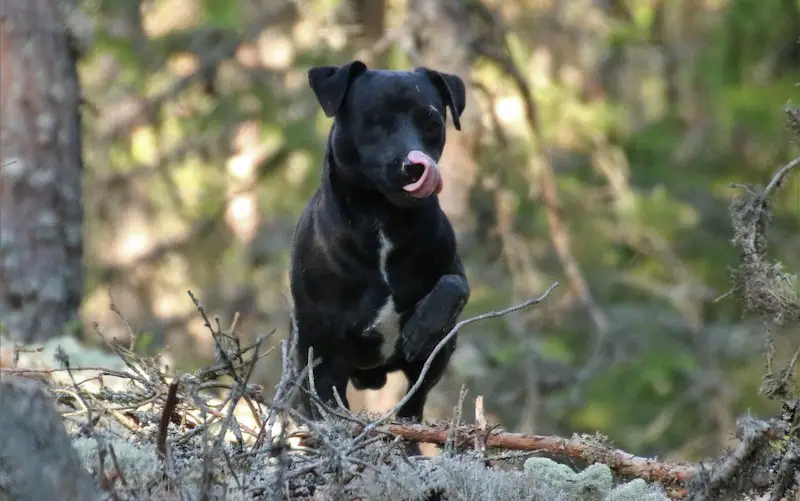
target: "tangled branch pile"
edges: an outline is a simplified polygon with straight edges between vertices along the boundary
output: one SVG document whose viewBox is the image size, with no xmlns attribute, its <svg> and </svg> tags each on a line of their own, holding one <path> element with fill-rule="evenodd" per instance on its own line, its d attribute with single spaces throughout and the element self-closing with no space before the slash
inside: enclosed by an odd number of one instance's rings
<svg viewBox="0 0 800 501">
<path fill-rule="evenodd" d="M 693 465 L 668 464 L 616 450 L 600 436 L 548 437 L 513 434 L 487 425 L 479 396 L 474 426 L 463 424 L 459 403 L 451 423 L 416 425 L 389 421 L 389 414 L 377 418 L 318 403 L 327 417 L 322 422 L 306 422 L 292 410 L 301 380 L 314 372 L 297 374 L 291 364 L 291 343 L 281 343 L 284 374 L 272 403 L 263 398 L 262 388 L 247 382 L 254 366 L 262 357 L 263 339 L 241 348 L 233 329 L 224 330 L 209 320 L 201 305 L 195 302 L 219 348 L 217 364 L 191 373 L 169 377 L 158 357 L 142 357 L 115 340 L 109 342 L 114 358 L 83 349 L 72 339 L 56 340 L 39 349 L 14 347 L 4 363 L 0 408 L 0 429 L 16 439 L 0 449 L 5 478 L 17 479 L 0 487 L 12 499 L 197 500 L 313 499 L 408 500 L 551 500 L 662 501 L 672 498 L 711 499 L 735 478 L 742 479 L 744 460 L 751 461 L 755 450 L 786 432 L 777 422 L 743 421 L 743 445 L 708 471 Z M 431 458 L 407 458 L 398 445 L 403 439 L 443 444 L 445 454 Z M 545 458 L 527 458 L 521 470 L 516 463 L 537 450 L 582 459 L 592 465 L 581 473 Z M 56 448 L 65 426 L 64 450 L 37 451 L 30 441 L 46 441 Z M 38 462 L 47 462 L 56 483 L 49 492 Z M 464 321 L 458 325 L 512 311 L 543 299 L 546 295 L 521 305 Z M 49 358 L 61 367 L 41 367 Z M 60 415 L 51 410 L 54 402 Z"/>
<path fill-rule="evenodd" d="M 262 339 L 242 348 L 232 328 L 224 331 L 216 320 L 213 325 L 200 304 L 192 297 L 218 347 L 218 363 L 195 372 L 169 377 L 158 357 L 142 357 L 128 347 L 114 340 L 107 342 L 115 357 L 109 358 L 82 348 L 73 340 L 61 338 L 39 349 L 15 347 L 9 355 L 11 368 L 3 369 L 3 400 L 0 421 L 4 430 L 45 427 L 30 420 L 31 413 L 48 416 L 48 401 L 54 401 L 69 436 L 72 451 L 58 453 L 81 464 L 60 481 L 78 483 L 83 469 L 93 478 L 82 486 L 89 493 L 93 483 L 101 489 L 95 499 L 122 500 L 380 499 L 417 500 L 429 499 L 632 500 L 660 501 L 667 499 L 659 488 L 640 479 L 615 486 L 613 471 L 675 483 L 688 471 L 678 465 L 668 467 L 615 450 L 596 437 L 555 438 L 517 435 L 490 428 L 479 411 L 475 427 L 462 424 L 459 405 L 452 423 L 416 425 L 391 421 L 385 416 L 354 415 L 343 407 L 333 408 L 316 399 L 327 418 L 319 422 L 304 421 L 292 408 L 303 378 L 313 378 L 313 368 L 297 374 L 291 362 L 292 343 L 282 342 L 283 375 L 272 403 L 263 398 L 263 389 L 248 382 L 256 362 L 263 358 Z M 545 458 L 528 458 L 521 470 L 514 465 L 533 450 L 560 451 L 598 463 L 579 473 Z M 431 458 L 407 458 L 399 444 L 404 439 L 439 443 L 446 449 L 443 455 Z M 36 480 L 16 481 L 17 491 L 9 490 L 10 499 L 63 498 L 63 486 L 42 494 L 29 494 Z M 452 333 L 467 323 L 508 313 L 542 301 L 555 285 L 541 297 L 511 308 L 462 321 Z M 34 458 L 23 454 L 16 460 L 21 464 L 35 464 Z M 40 367 L 49 357 L 61 367 Z M 46 434 L 53 434 L 60 424 L 50 425 Z M 11 466 L 10 476 L 25 473 Z M 505 453 L 490 455 L 491 450 L 506 449 Z"/>
</svg>

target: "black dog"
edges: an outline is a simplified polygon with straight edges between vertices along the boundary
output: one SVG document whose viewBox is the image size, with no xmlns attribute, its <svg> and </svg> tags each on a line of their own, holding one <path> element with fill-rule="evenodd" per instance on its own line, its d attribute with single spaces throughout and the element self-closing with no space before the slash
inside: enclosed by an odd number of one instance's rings
<svg viewBox="0 0 800 501">
<path fill-rule="evenodd" d="M 465 83 L 457 76 L 418 67 L 414 72 L 367 69 L 361 61 L 355 61 L 339 67 L 316 67 L 308 70 L 309 83 L 326 115 L 334 118 L 327 145 L 322 181 L 297 223 L 292 243 L 291 282 L 300 367 L 307 365 L 309 346 L 318 362 L 313 371 L 316 391 L 323 401 L 334 402 L 333 387 L 347 406 L 345 390 L 349 378 L 357 389 L 379 389 L 385 384 L 387 373 L 400 369 L 413 385 L 434 347 L 453 328 L 471 293 L 456 246 L 454 232 L 436 197 L 443 186 L 437 163 L 445 145 L 446 106 L 450 108 L 455 128 L 460 130 L 459 118 L 465 107 Z M 442 375 L 456 346 L 455 337 L 438 353 L 420 389 L 398 412 L 398 417 L 420 422 L 427 395 Z M 301 396 L 304 415 L 315 420 L 320 417 L 307 395 Z"/>
</svg>

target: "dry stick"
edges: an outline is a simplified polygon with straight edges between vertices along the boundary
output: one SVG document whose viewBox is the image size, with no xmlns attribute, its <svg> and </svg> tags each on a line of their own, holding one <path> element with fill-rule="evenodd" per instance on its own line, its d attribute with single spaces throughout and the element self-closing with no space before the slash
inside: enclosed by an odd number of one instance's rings
<svg viewBox="0 0 800 501">
<path fill-rule="evenodd" d="M 800 165 L 800 156 L 794 159 L 780 169 L 776 173 L 768 184 L 765 188 L 762 194 L 762 198 L 766 198 L 772 190 L 780 186 L 781 183 L 791 170 L 799 165 Z"/>
<path fill-rule="evenodd" d="M 179 379 L 175 379 L 170 385 L 160 421 L 157 442 L 157 453 L 162 460 L 166 460 L 168 427 L 172 415 L 178 400 L 177 397 L 177 391 L 179 383 Z"/>
<path fill-rule="evenodd" d="M 114 467 L 119 474 L 119 478 L 122 485 L 124 486 L 134 499 L 138 501 L 140 499 L 138 494 L 135 489 L 132 489 L 127 480 L 124 473 L 120 467 L 119 463 L 113 444 L 108 444 L 108 451 Z"/>
<path fill-rule="evenodd" d="M 204 422 L 202 439 L 203 445 L 202 481 L 201 491 L 199 497 L 200 501 L 209 501 L 209 495 L 213 478 L 211 468 L 211 450 L 209 446 L 208 433 L 208 426 L 206 425 L 207 414 L 205 411 L 205 406 L 201 407 L 202 417 Z"/>
<path fill-rule="evenodd" d="M 246 484 L 241 481 L 232 463 L 230 456 L 227 451 L 223 449 L 222 453 L 228 467 L 228 470 L 233 478 L 239 490 L 243 492 L 246 488 Z M 224 489 L 227 489 L 229 483 L 225 482 L 223 485 Z M 246 482 L 246 476 L 243 482 Z"/>
<path fill-rule="evenodd" d="M 498 431 L 485 436 L 485 444 L 487 448 L 496 448 L 519 451 L 542 451 L 587 461 L 604 463 L 619 474 L 632 476 L 668 485 L 681 484 L 699 472 L 699 468 L 689 465 L 664 462 L 645 457 L 640 457 L 604 444 L 593 439 L 576 437 L 568 438 L 553 436 L 531 435 Z M 445 428 L 415 424 L 398 424 L 392 423 L 375 428 L 372 433 L 400 436 L 408 440 L 442 445 L 446 443 L 451 431 Z M 460 431 L 462 435 L 478 437 L 483 436 L 485 432 L 481 428 L 473 426 L 463 426 Z"/>
<path fill-rule="evenodd" d="M 293 353 L 295 336 L 293 329 L 290 329 L 289 339 L 281 341 L 281 361 L 282 365 L 281 376 L 272 402 L 279 403 L 285 398 L 284 394 L 289 390 L 290 382 L 293 372 L 291 364 L 291 353 Z M 277 416 L 277 410 L 273 405 L 269 405 L 266 422 L 262 424 L 262 427 L 252 449 L 259 449 L 265 440 L 265 438 L 271 448 L 273 437 L 273 429 Z M 282 430 L 286 424 L 285 422 L 281 426 Z"/>
<path fill-rule="evenodd" d="M 310 392 L 309 396 L 318 396 L 315 383 L 313 367 L 308 371 L 309 391 Z M 315 400 L 312 397 L 311 402 L 317 409 L 321 416 L 325 419 L 328 414 L 325 408 L 317 404 Z M 314 360 L 313 351 L 313 347 L 309 347 L 307 357 L 307 366 L 312 366 Z"/>
<path fill-rule="evenodd" d="M 484 313 L 458 322 L 453 328 L 435 347 L 426 360 L 416 382 L 409 389 L 401 400 L 396 405 L 377 420 L 366 425 L 360 435 L 356 437 L 345 454 L 349 454 L 359 449 L 359 442 L 363 441 L 370 433 L 383 424 L 404 405 L 408 402 L 421 386 L 436 356 L 461 328 L 473 322 L 494 318 L 518 311 L 541 302 L 558 286 L 559 282 L 555 281 L 540 297 L 530 299 L 522 303 L 500 310 Z"/>
<path fill-rule="evenodd" d="M 211 332 L 212 338 L 215 342 L 215 346 L 222 359 L 222 361 L 231 377 L 235 380 L 237 384 L 242 384 L 241 379 L 236 371 L 234 366 L 226 351 L 222 345 L 218 337 L 219 332 L 215 331 L 204 308 L 194 294 L 189 289 L 187 292 L 201 316 L 207 329 Z"/>
<path fill-rule="evenodd" d="M 24 369 L 17 369 L 0 367 L 0 373 L 21 376 L 34 375 L 44 375 L 70 371 L 74 372 L 85 371 L 97 371 L 101 375 L 110 376 L 127 379 L 136 379 L 136 375 L 99 366 L 83 366 L 81 367 L 60 368 Z"/>
<path fill-rule="evenodd" d="M 454 408 L 450 428 L 453 433 L 448 435 L 448 439 L 444 448 L 444 455 L 450 455 L 455 454 L 456 451 L 461 444 L 459 440 L 458 433 L 462 419 L 463 404 L 467 392 L 466 385 L 462 384 L 457 402 Z"/>
<path fill-rule="evenodd" d="M 221 443 L 231 424 L 234 418 L 234 414 L 235 408 L 239 401 L 247 391 L 247 386 L 253 372 L 255 365 L 259 361 L 258 353 L 260 346 L 264 338 L 259 338 L 256 344 L 253 356 L 246 373 L 243 378 L 237 377 L 240 382 L 233 385 L 231 399 L 230 397 L 228 413 L 222 424 L 220 431 L 217 437 L 215 446 Z M 231 364 L 231 370 L 235 372 L 235 370 Z M 240 438 L 240 447 L 242 439 Z M 238 427 L 241 429 L 241 425 Z"/>
<path fill-rule="evenodd" d="M 109 309 L 114 313 L 121 319 L 124 324 L 126 329 L 130 336 L 129 349 L 132 353 L 134 351 L 137 338 L 137 335 L 130 324 L 127 319 L 122 313 L 114 301 L 112 293 L 110 287 L 107 291 L 109 299 Z"/>
<path fill-rule="evenodd" d="M 475 415 L 475 426 L 480 433 L 475 436 L 474 443 L 474 449 L 486 459 L 486 439 L 488 435 L 487 427 L 488 427 L 483 404 L 483 395 L 478 395 L 475 400 L 475 407 L 474 411 Z M 489 466 L 489 460 L 484 460 L 486 466 Z"/>
</svg>

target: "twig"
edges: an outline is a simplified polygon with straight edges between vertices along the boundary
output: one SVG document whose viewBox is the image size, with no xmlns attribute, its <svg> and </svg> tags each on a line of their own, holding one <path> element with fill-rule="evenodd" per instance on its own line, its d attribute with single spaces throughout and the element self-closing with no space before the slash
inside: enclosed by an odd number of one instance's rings
<svg viewBox="0 0 800 501">
<path fill-rule="evenodd" d="M 211 457 L 213 450 L 209 447 L 208 432 L 208 426 L 203 426 L 203 435 L 202 439 L 203 445 L 203 458 L 202 475 L 201 479 L 202 483 L 201 491 L 199 497 L 200 501 L 209 501 L 209 495 L 211 487 L 211 483 L 213 479 L 211 469 Z M 207 415 L 204 411 L 202 415 L 205 424 Z"/>
<path fill-rule="evenodd" d="M 380 465 L 384 463 L 394 448 L 401 442 L 403 437 L 399 436 L 395 436 L 393 440 L 383 451 L 375 464 Z"/>
<path fill-rule="evenodd" d="M 130 324 L 127 319 L 122 313 L 119 309 L 114 300 L 110 287 L 107 292 L 109 299 L 109 309 L 114 313 L 121 319 L 124 324 L 126 329 L 130 336 L 129 349 L 132 353 L 134 351 L 137 338 L 137 335 Z"/>
<path fill-rule="evenodd" d="M 135 490 L 131 489 L 126 477 L 124 473 L 120 467 L 117 457 L 113 444 L 108 444 L 108 451 L 112 461 L 112 463 L 116 471 L 119 472 L 119 478 L 122 485 L 128 489 L 131 494 L 136 500 L 140 499 L 138 494 Z"/>
<path fill-rule="evenodd" d="M 281 341 L 281 376 L 277 386 L 273 401 L 279 403 L 285 399 L 285 393 L 289 390 L 294 373 L 294 367 L 291 356 L 294 352 L 296 344 L 296 334 L 293 320 L 290 314 L 290 323 L 289 336 L 288 340 Z M 261 447 L 265 439 L 271 448 L 272 444 L 273 436 L 273 429 L 277 415 L 277 410 L 270 404 L 266 421 L 263 425 L 257 438 L 253 448 L 256 449 Z M 285 428 L 285 421 L 280 428 Z"/>
<path fill-rule="evenodd" d="M 235 380 L 237 384 L 242 385 L 241 379 L 236 371 L 232 361 L 227 352 L 223 347 L 219 338 L 219 330 L 215 331 L 204 308 L 194 294 L 189 290 L 187 292 L 201 316 L 206 327 L 210 332 L 217 348 L 217 352 L 222 359 L 222 362 L 226 367 L 230 376 Z"/>
<path fill-rule="evenodd" d="M 457 403 L 454 408 L 450 428 L 453 433 L 448 435 L 448 438 L 445 444 L 444 451 L 444 455 L 454 455 L 457 451 L 461 443 L 458 436 L 458 431 L 462 421 L 463 404 L 467 394 L 466 385 L 462 384 Z"/>
<path fill-rule="evenodd" d="M 216 445 L 220 444 L 231 425 L 234 418 L 234 411 L 238 401 L 242 398 L 246 391 L 247 385 L 252 375 L 255 365 L 258 360 L 258 352 L 263 338 L 258 339 L 255 351 L 246 373 L 243 378 L 236 378 L 240 381 L 233 387 L 228 409 L 228 413 L 217 436 Z M 242 445 L 242 439 L 238 437 L 240 449 Z M 231 370 L 235 370 L 231 364 Z M 238 428 L 241 428 L 241 424 Z"/>
<path fill-rule="evenodd" d="M 800 157 L 797 157 L 778 170 L 765 188 L 761 195 L 762 199 L 766 199 L 773 190 L 780 186 L 785 177 L 789 174 L 789 172 L 800 164 Z"/>
<path fill-rule="evenodd" d="M 486 456 L 486 439 L 488 435 L 487 426 L 488 428 L 486 417 L 484 412 L 483 397 L 484 396 L 480 395 L 475 398 L 475 407 L 474 411 L 475 415 L 475 423 L 476 429 L 480 432 L 475 436 L 474 443 L 474 449 L 484 457 Z M 486 461 L 487 465 L 488 467 L 488 461 Z"/>
<path fill-rule="evenodd" d="M 239 476 L 233 466 L 230 456 L 226 450 L 223 450 L 223 456 L 226 462 L 226 464 L 231 475 L 233 477 L 238 489 L 242 492 L 246 490 L 246 486 L 239 477 Z M 227 481 L 224 486 L 227 488 Z"/>
<path fill-rule="evenodd" d="M 313 367 L 308 372 L 309 391 L 311 395 L 314 396 L 318 395 L 316 389 Z M 324 419 L 328 414 L 325 406 L 320 405 L 316 402 L 320 399 L 312 399 L 312 403 L 317 409 L 320 414 Z M 312 367 L 314 360 L 313 351 L 313 347 L 309 347 L 308 351 L 307 360 L 307 366 Z"/>
<path fill-rule="evenodd" d="M 170 385 L 160 421 L 157 442 L 157 453 L 162 460 L 166 460 L 167 448 L 167 444 L 168 426 L 178 400 L 177 397 L 177 391 L 179 383 L 179 379 L 176 378 Z"/>
<path fill-rule="evenodd" d="M 453 328 L 434 348 L 426 360 L 420 373 L 416 381 L 397 404 L 376 421 L 372 422 L 365 426 L 363 431 L 353 442 L 347 452 L 350 453 L 359 448 L 358 444 L 377 427 L 383 424 L 404 405 L 405 405 L 421 386 L 436 356 L 443 348 L 458 332 L 463 327 L 474 322 L 502 316 L 518 311 L 539 303 L 545 299 L 560 283 L 556 281 L 540 296 L 502 310 L 493 311 L 481 314 L 459 321 Z"/>
</svg>

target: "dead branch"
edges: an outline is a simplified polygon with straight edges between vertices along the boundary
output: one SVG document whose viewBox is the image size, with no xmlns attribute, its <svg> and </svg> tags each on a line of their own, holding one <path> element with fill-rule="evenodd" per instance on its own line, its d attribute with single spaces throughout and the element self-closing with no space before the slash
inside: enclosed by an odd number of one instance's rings
<svg viewBox="0 0 800 501">
<path fill-rule="evenodd" d="M 765 199 L 775 189 L 781 186 L 782 183 L 791 170 L 800 165 L 800 157 L 796 157 L 776 172 L 764 190 L 761 196 Z"/>
<path fill-rule="evenodd" d="M 484 456 L 486 455 L 486 439 L 489 434 L 486 417 L 484 411 L 483 396 L 479 395 L 475 401 L 475 426 L 479 433 L 474 439 L 474 449 Z"/>
<path fill-rule="evenodd" d="M 159 456 L 166 461 L 167 449 L 167 434 L 169 422 L 175 409 L 177 402 L 177 391 L 179 382 L 178 378 L 170 384 L 166 400 L 159 425 L 159 429 L 157 443 L 157 451 Z"/>
<path fill-rule="evenodd" d="M 649 458 L 637 456 L 610 446 L 594 436 L 577 436 L 566 438 L 556 436 L 530 435 L 500 431 L 494 431 L 487 434 L 481 427 L 470 425 L 459 426 L 456 430 L 451 429 L 445 424 L 433 425 L 385 423 L 369 432 L 371 436 L 381 435 L 400 436 L 407 440 L 443 445 L 447 442 L 449 434 L 456 434 L 460 443 L 468 443 L 482 438 L 487 448 L 494 448 L 517 451 L 536 451 L 547 452 L 585 461 L 590 463 L 599 462 L 607 465 L 618 474 L 632 476 L 667 486 L 676 487 L 682 485 L 699 471 L 698 467 L 686 464 L 664 462 Z M 355 424 L 353 430 L 353 434 L 364 433 Z"/>
</svg>

